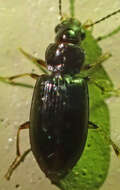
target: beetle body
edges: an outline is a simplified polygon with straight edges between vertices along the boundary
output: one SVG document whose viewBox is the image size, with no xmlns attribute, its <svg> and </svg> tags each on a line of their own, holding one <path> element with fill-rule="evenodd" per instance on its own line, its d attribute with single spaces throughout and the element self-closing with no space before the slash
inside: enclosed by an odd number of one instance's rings
<svg viewBox="0 0 120 190">
<path fill-rule="evenodd" d="M 78 27 L 76 24 L 76 20 L 70 19 L 55 27 L 57 31 L 56 43 L 49 45 L 46 51 L 46 60 L 49 70 L 52 71 L 50 75 L 43 75 L 38 78 L 34 91 L 31 109 L 30 120 L 30 136 L 31 148 L 34 155 L 40 167 L 51 180 L 54 183 L 66 174 L 76 163 L 80 157 L 84 148 L 86 140 L 88 128 L 88 117 L 89 113 L 88 102 L 88 89 L 86 80 L 82 78 L 76 79 L 75 74 L 79 72 L 83 64 L 84 60 L 84 53 L 80 46 L 81 35 L 80 26 Z M 70 33 L 75 34 L 71 37 Z"/>
</svg>

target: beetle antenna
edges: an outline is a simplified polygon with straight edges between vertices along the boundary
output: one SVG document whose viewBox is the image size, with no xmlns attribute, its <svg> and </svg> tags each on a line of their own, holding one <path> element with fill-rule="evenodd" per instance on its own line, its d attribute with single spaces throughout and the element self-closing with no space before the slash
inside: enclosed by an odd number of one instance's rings
<svg viewBox="0 0 120 190">
<path fill-rule="evenodd" d="M 120 9 L 118 9 L 118 10 L 110 14 L 109 14 L 106 16 L 96 21 L 91 24 L 85 25 L 86 28 L 90 27 L 99 23 L 102 21 L 103 21 L 111 17 L 112 16 L 118 14 L 116 13 L 120 13 Z"/>
<path fill-rule="evenodd" d="M 63 17 L 62 14 L 62 0 L 59 0 L 59 11 L 60 19 L 61 21 Z"/>
<path fill-rule="evenodd" d="M 74 12 L 75 7 L 74 9 L 74 4 L 75 0 L 70 0 L 70 14 L 72 19 L 74 16 L 74 14 L 75 10 Z"/>
</svg>

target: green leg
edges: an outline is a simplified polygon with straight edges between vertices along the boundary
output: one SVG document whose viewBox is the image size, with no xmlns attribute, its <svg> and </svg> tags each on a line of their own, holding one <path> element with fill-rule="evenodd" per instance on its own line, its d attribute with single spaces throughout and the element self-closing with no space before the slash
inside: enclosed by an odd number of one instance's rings
<svg viewBox="0 0 120 190">
<path fill-rule="evenodd" d="M 100 79 L 102 80 L 97 80 L 90 78 L 88 79 L 90 83 L 95 84 L 101 91 L 103 95 L 110 96 L 120 96 L 120 88 L 116 89 L 112 87 L 111 86 L 109 81 L 108 80 L 104 80 Z"/>
<path fill-rule="evenodd" d="M 83 69 L 83 70 L 87 71 L 87 72 L 84 77 L 88 80 L 88 82 L 96 85 L 101 91 L 104 95 L 111 96 L 120 96 L 120 89 L 118 88 L 119 89 L 115 89 L 111 86 L 111 82 L 110 84 L 109 80 L 102 79 L 98 79 L 92 78 L 92 75 L 95 71 L 96 73 L 96 67 L 102 63 L 106 60 L 110 58 L 111 56 L 111 54 L 110 53 L 106 53 L 104 54 L 98 58 L 98 60 L 93 64 L 84 66 Z"/>
<path fill-rule="evenodd" d="M 23 161 L 25 156 L 29 153 L 30 149 L 28 150 L 21 156 L 20 149 L 20 137 L 19 139 L 20 135 L 20 131 L 23 129 L 28 129 L 30 124 L 29 120 L 28 122 L 23 123 L 25 124 L 20 125 L 20 127 L 19 127 L 17 132 L 16 147 L 16 157 L 10 166 L 6 174 L 5 173 L 5 178 L 8 180 L 10 180 L 10 178 L 13 172 L 19 164 Z"/>
<path fill-rule="evenodd" d="M 102 64 L 102 63 L 111 57 L 111 54 L 107 52 L 103 54 L 102 54 L 95 63 L 91 64 L 92 65 L 87 65 L 83 66 L 82 70 L 84 70 L 88 72 L 87 74 L 88 76 L 92 74 L 98 65 Z"/>
<path fill-rule="evenodd" d="M 116 155 L 119 156 L 120 156 L 120 147 L 117 146 L 105 132 L 105 131 L 95 124 L 90 121 L 89 120 L 88 127 L 90 129 L 94 129 L 101 133 L 101 134 L 104 138 L 108 144 L 112 145 L 113 149 L 114 150 Z"/>
<path fill-rule="evenodd" d="M 0 81 L 13 85 L 16 85 L 25 87 L 32 88 L 33 86 L 27 84 L 15 82 L 13 80 L 18 78 L 22 78 L 23 77 L 28 76 L 32 78 L 37 80 L 39 76 L 39 75 L 32 73 L 26 73 L 22 74 L 19 74 L 14 76 L 8 77 L 4 77 L 0 76 Z M 47 68 L 47 66 L 43 60 L 39 59 L 36 58 L 26 52 L 22 49 L 21 48 L 19 49 L 21 53 L 35 64 L 37 65 L 35 66 L 38 66 L 41 71 L 45 74 L 50 74 L 50 73 Z"/>
<path fill-rule="evenodd" d="M 31 55 L 25 51 L 21 48 L 19 48 L 19 51 L 28 59 L 34 64 L 45 74 L 50 74 L 50 73 L 47 68 L 47 66 L 44 60 L 40 59 L 37 58 Z"/>
<path fill-rule="evenodd" d="M 18 78 L 22 78 L 23 77 L 28 76 L 32 78 L 37 80 L 39 76 L 39 75 L 32 73 L 23 73 L 25 74 L 21 74 L 9 77 L 4 77 L 0 76 L 0 81 L 13 85 L 21 86 L 24 87 L 33 88 L 33 86 L 31 85 L 26 84 L 22 83 L 14 82 L 13 80 Z M 21 48 L 19 49 L 21 53 L 35 64 L 37 65 L 35 66 L 38 66 L 41 71 L 45 74 L 50 74 L 50 72 L 48 70 L 46 65 L 44 61 L 40 59 L 38 59 L 29 54 L 22 49 Z"/>
<path fill-rule="evenodd" d="M 27 76 L 28 76 L 36 80 L 38 79 L 39 75 L 31 73 L 25 73 L 23 74 L 16 75 L 9 77 L 1 77 L 0 75 L 0 81 L 11 84 L 12 85 L 19 85 L 23 83 L 18 83 L 13 81 L 14 79 L 21 78 Z M 23 85 L 24 87 L 24 84 Z"/>
<path fill-rule="evenodd" d="M 103 40 L 112 36 L 118 33 L 119 31 L 120 33 L 120 27 L 119 25 L 116 29 L 109 33 L 103 36 L 100 36 L 95 40 L 99 41 Z"/>
</svg>

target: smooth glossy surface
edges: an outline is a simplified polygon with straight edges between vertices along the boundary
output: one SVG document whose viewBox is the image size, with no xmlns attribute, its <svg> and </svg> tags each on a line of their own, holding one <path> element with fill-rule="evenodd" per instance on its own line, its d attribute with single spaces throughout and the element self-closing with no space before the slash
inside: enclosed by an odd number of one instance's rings
<svg viewBox="0 0 120 190">
<path fill-rule="evenodd" d="M 32 103 L 30 121 L 30 135 L 31 147 L 34 155 L 40 167 L 51 180 L 53 182 L 55 182 L 65 174 L 73 167 L 81 155 L 85 144 L 86 140 L 88 125 L 88 95 L 87 86 L 86 82 L 81 78 L 80 83 L 76 84 L 71 76 L 71 81 L 69 78 L 69 84 L 65 77 L 57 76 L 59 77 L 49 76 L 45 76 L 41 79 L 38 79 L 35 88 Z"/>
<path fill-rule="evenodd" d="M 36 84 L 33 96 L 30 118 L 30 136 L 31 148 L 34 155 L 41 169 L 45 172 L 46 176 L 50 178 L 51 182 L 58 183 L 60 178 L 66 175 L 70 169 L 74 166 L 80 157 L 84 148 L 86 140 L 88 127 L 89 114 L 88 95 L 88 91 L 87 82 L 84 78 L 76 77 L 75 78 L 75 74 L 80 72 L 81 68 L 84 63 L 84 58 L 85 56 L 80 44 L 83 39 L 83 33 L 81 27 L 80 22 L 75 19 L 67 19 L 59 24 L 55 30 L 56 32 L 56 40 L 54 44 L 49 45 L 46 51 L 45 56 L 48 69 L 52 72 L 48 75 L 43 75 L 39 77 Z"/>
<path fill-rule="evenodd" d="M 80 70 L 84 62 L 85 57 L 83 49 L 78 45 L 70 43 L 60 42 L 62 43 L 54 43 L 49 45 L 46 52 L 46 60 L 48 67 L 49 70 L 53 72 L 59 71 L 65 74 L 66 73 L 70 73 L 72 74 L 79 73 Z"/>
</svg>

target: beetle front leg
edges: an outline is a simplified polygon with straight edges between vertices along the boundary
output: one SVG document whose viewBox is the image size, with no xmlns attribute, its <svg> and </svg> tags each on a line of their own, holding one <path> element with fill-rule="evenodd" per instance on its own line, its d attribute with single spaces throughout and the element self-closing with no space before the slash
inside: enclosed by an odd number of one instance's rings
<svg viewBox="0 0 120 190">
<path fill-rule="evenodd" d="M 120 96 L 120 88 L 116 89 L 112 87 L 110 82 L 109 80 L 101 79 L 96 79 L 92 77 L 92 74 L 96 71 L 96 67 L 100 65 L 102 64 L 100 63 L 102 63 L 111 57 L 111 54 L 110 53 L 106 53 L 104 54 L 98 58 L 98 59 L 94 64 L 88 65 L 86 65 L 81 69 L 87 71 L 87 74 L 85 74 L 85 77 L 88 81 L 89 82 L 96 85 L 102 92 L 104 94 L 110 96 Z"/>
<path fill-rule="evenodd" d="M 95 129 L 102 134 L 105 139 L 106 140 L 108 144 L 112 145 L 113 149 L 114 150 L 116 155 L 119 156 L 120 156 L 120 147 L 117 146 L 112 140 L 105 132 L 103 129 L 102 129 L 97 125 L 90 121 L 88 123 L 88 128 L 91 129 Z"/>
<path fill-rule="evenodd" d="M 28 129 L 30 124 L 30 122 L 28 121 L 23 124 L 19 126 L 21 127 L 19 127 L 17 132 L 16 147 L 16 157 L 10 166 L 6 174 L 5 173 L 5 177 L 8 181 L 9 180 L 13 172 L 20 163 L 24 160 L 25 156 L 29 153 L 31 149 L 29 149 L 26 151 L 25 151 L 23 155 L 21 155 L 20 150 L 20 140 L 19 136 L 20 138 L 19 134 L 20 136 L 20 131 L 23 129 Z"/>
<path fill-rule="evenodd" d="M 16 82 L 12 81 L 15 79 L 20 78 L 27 76 L 28 76 L 36 80 L 38 79 L 39 75 L 32 73 L 22 73 L 24 74 L 20 74 L 9 77 L 4 77 L 0 76 L 0 81 L 13 85 L 15 85 L 27 87 L 31 88 L 32 86 L 30 85 Z M 19 48 L 20 52 L 27 58 L 31 61 L 38 67 L 39 67 L 40 70 L 45 74 L 49 74 L 52 72 L 48 71 L 46 63 L 41 59 L 39 59 L 31 55 L 25 51 L 21 48 Z"/>
<path fill-rule="evenodd" d="M 82 69 L 83 70 L 84 70 L 88 71 L 88 75 L 91 75 L 93 72 L 95 68 L 96 70 L 96 67 L 108 59 L 112 56 L 110 53 L 106 52 L 107 53 L 102 54 L 97 60 L 95 63 L 88 65 L 84 65 Z"/>
<path fill-rule="evenodd" d="M 21 48 L 19 48 L 19 51 L 28 59 L 34 64 L 45 74 L 50 74 L 50 71 L 48 71 L 47 66 L 44 60 L 37 58 L 32 55 L 28 53 L 24 50 Z"/>
<path fill-rule="evenodd" d="M 98 36 L 96 40 L 99 41 L 100 41 L 113 36 L 114 35 L 116 35 L 119 31 L 120 33 L 120 26 L 119 26 L 111 32 L 107 34 L 102 36 Z"/>
</svg>

